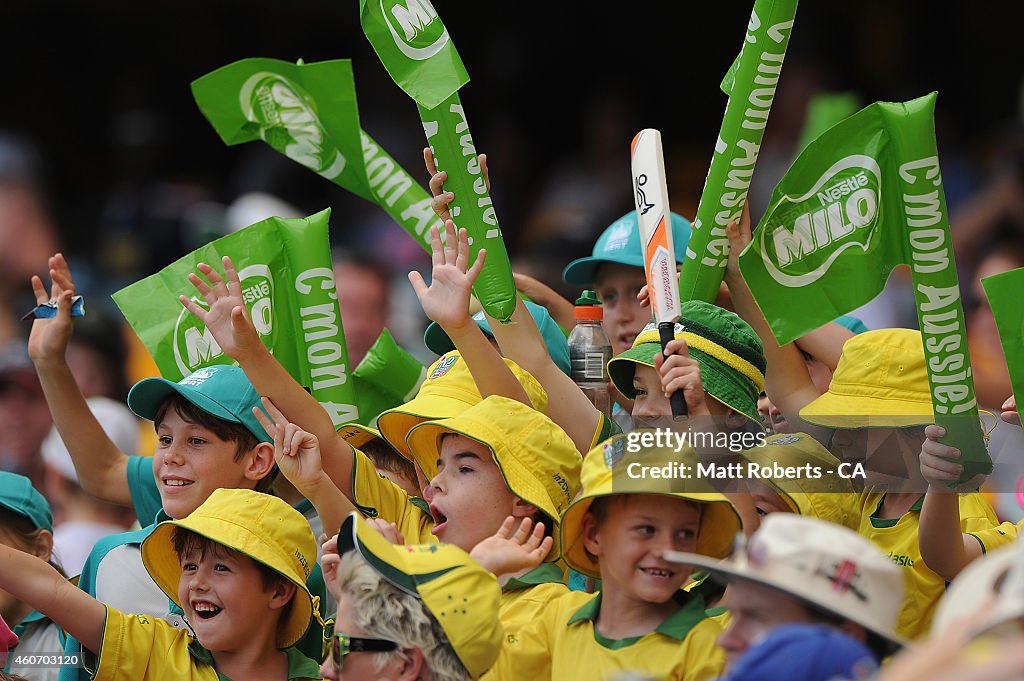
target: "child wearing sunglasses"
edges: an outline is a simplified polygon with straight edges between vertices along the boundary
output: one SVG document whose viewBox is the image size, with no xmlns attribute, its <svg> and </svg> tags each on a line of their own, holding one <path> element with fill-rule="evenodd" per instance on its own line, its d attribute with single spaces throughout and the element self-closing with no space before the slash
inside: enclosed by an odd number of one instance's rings
<svg viewBox="0 0 1024 681">
<path fill-rule="evenodd" d="M 496 660 L 503 640 L 503 629 L 497 614 L 501 592 L 496 578 L 459 547 L 449 544 L 406 546 L 393 545 L 354 512 L 345 519 L 337 538 L 338 563 L 334 585 L 338 599 L 338 610 L 328 658 L 320 669 L 324 679 L 383 679 L 405 681 L 427 678 L 437 681 L 466 681 L 480 678 Z"/>
</svg>

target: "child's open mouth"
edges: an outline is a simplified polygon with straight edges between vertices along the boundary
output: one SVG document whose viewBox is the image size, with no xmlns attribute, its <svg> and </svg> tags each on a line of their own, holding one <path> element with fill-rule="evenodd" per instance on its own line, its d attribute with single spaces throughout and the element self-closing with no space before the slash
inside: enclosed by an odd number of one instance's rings
<svg viewBox="0 0 1024 681">
<path fill-rule="evenodd" d="M 434 522 L 434 525 L 431 529 L 431 533 L 436 536 L 441 532 L 446 525 L 447 521 L 447 516 L 432 504 L 428 506 Z"/>
<path fill-rule="evenodd" d="M 163 482 L 165 486 L 174 487 L 182 487 L 192 485 L 194 481 L 177 478 L 165 478 Z"/>
<path fill-rule="evenodd" d="M 208 620 L 217 616 L 223 609 L 211 603 L 203 601 L 197 601 L 192 604 L 192 607 L 198 617 L 203 620 Z"/>
</svg>

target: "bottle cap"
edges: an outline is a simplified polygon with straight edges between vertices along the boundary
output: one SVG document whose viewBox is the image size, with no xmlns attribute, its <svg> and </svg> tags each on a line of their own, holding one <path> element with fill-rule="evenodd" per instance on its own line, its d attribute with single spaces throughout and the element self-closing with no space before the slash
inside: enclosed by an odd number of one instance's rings
<svg viewBox="0 0 1024 681">
<path fill-rule="evenodd" d="M 586 319 L 587 320 L 597 320 L 599 321 L 603 319 L 603 308 L 600 301 L 593 290 L 584 290 L 579 298 L 575 301 L 574 316 L 576 320 Z"/>
</svg>

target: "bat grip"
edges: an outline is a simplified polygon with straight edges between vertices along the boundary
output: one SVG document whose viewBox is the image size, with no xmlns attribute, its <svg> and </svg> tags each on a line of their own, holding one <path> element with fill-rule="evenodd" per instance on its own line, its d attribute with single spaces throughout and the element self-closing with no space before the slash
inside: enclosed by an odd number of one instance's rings
<svg viewBox="0 0 1024 681">
<path fill-rule="evenodd" d="M 670 401 L 673 417 L 684 417 L 688 416 L 688 411 L 683 390 L 677 390 L 670 396 Z M 675 323 L 672 321 L 658 322 L 659 333 L 663 355 L 667 356 L 665 349 L 668 343 L 674 339 L 674 333 Z"/>
</svg>

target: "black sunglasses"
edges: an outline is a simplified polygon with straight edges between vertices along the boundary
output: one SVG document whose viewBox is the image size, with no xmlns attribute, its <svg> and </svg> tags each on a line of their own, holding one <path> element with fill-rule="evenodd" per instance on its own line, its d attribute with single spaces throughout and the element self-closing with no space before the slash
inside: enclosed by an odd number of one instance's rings
<svg viewBox="0 0 1024 681">
<path fill-rule="evenodd" d="M 330 637 L 331 645 L 328 651 L 328 659 L 333 663 L 336 673 L 343 669 L 345 656 L 351 653 L 362 652 L 389 652 L 399 649 L 398 644 L 393 641 L 381 639 L 357 637 L 352 637 L 342 633 L 335 632 Z"/>
</svg>

